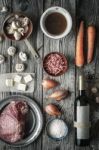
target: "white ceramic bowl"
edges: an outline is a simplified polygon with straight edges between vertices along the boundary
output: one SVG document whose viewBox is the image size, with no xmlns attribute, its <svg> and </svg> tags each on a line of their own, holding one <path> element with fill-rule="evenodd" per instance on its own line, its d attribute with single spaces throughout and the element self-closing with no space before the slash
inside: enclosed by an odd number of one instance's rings
<svg viewBox="0 0 99 150">
<path fill-rule="evenodd" d="M 58 6 L 54 7 L 51 7 L 46 10 L 42 15 L 40 21 L 40 25 L 42 30 L 44 34 L 50 38 L 57 39 L 59 39 L 65 37 L 70 31 L 72 27 L 72 20 L 71 16 L 68 11 L 61 7 L 56 7 Z M 62 34 L 56 35 L 54 35 L 48 32 L 45 27 L 45 20 L 47 16 L 53 13 L 55 13 L 56 12 L 62 14 L 66 19 L 67 23 L 67 26 L 65 30 Z"/>
</svg>

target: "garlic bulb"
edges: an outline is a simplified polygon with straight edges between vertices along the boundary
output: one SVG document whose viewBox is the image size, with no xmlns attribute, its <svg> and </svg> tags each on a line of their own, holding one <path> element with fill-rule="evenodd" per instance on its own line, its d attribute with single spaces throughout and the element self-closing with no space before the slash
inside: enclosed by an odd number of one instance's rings
<svg viewBox="0 0 99 150">
<path fill-rule="evenodd" d="M 13 56 L 15 55 L 16 49 L 14 46 L 10 46 L 7 51 L 8 53 L 8 55 Z"/>
<path fill-rule="evenodd" d="M 58 82 L 52 79 L 44 79 L 42 83 L 44 89 L 48 90 L 55 87 L 59 84 Z"/>
<path fill-rule="evenodd" d="M 23 72 L 25 68 L 24 64 L 16 64 L 15 69 L 17 72 Z"/>
<path fill-rule="evenodd" d="M 21 38 L 21 34 L 19 32 L 15 31 L 14 34 L 15 41 L 16 40 L 20 40 Z"/>
<path fill-rule="evenodd" d="M 56 116 L 61 115 L 61 113 L 57 106 L 53 104 L 47 104 L 49 105 L 45 106 L 45 112 L 52 116 Z"/>
<path fill-rule="evenodd" d="M 2 55 L 0 55 L 0 64 L 3 64 L 5 60 L 5 57 Z"/>
<path fill-rule="evenodd" d="M 25 53 L 21 51 L 19 54 L 19 58 L 22 59 L 20 60 L 24 62 L 27 61 L 27 57 L 26 53 Z"/>
<path fill-rule="evenodd" d="M 23 36 L 24 36 L 24 28 L 18 28 L 18 32 Z"/>
<path fill-rule="evenodd" d="M 59 101 L 66 98 L 69 94 L 70 93 L 66 90 L 58 90 L 54 92 L 50 95 L 47 97 L 58 101 Z"/>
<path fill-rule="evenodd" d="M 29 23 L 29 18 L 28 17 L 24 17 L 22 20 L 22 27 L 24 27 L 28 25 Z"/>
</svg>

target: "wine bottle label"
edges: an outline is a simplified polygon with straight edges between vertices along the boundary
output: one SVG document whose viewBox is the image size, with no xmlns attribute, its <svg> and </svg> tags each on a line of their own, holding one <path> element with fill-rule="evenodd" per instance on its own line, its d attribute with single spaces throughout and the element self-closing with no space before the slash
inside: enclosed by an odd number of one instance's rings
<svg viewBox="0 0 99 150">
<path fill-rule="evenodd" d="M 77 106 L 77 112 L 76 113 L 77 117 L 77 121 L 73 123 L 75 124 L 74 125 L 77 129 L 77 139 L 89 139 L 89 128 L 91 124 L 90 125 L 89 118 L 89 105 L 87 106 Z"/>
</svg>

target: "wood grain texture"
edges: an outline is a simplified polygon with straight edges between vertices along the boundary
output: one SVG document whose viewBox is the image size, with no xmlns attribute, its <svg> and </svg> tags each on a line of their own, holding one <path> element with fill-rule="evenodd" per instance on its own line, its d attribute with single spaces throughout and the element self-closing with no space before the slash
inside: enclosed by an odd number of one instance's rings
<svg viewBox="0 0 99 150">
<path fill-rule="evenodd" d="M 71 97 L 70 95 L 66 100 L 60 102 L 56 102 L 52 100 L 48 100 L 44 99 L 43 104 L 44 102 L 44 106 L 50 103 L 53 103 L 59 106 L 63 114 L 62 115 L 60 118 L 64 119 L 69 127 L 69 135 L 64 140 L 60 142 L 56 142 L 49 139 L 46 134 L 46 129 L 43 135 L 43 150 L 65 150 L 74 149 L 74 142 L 73 123 L 73 104 L 75 97 L 75 93 L 74 95 L 75 88 L 74 84 L 75 80 L 75 71 L 74 62 L 75 44 L 75 35 L 74 30 L 75 26 L 75 22 L 72 30 L 70 34 L 64 38 L 59 40 L 57 40 L 49 39 L 48 37 L 44 36 L 44 56 L 48 53 L 55 51 L 63 53 L 68 59 L 69 64 L 69 68 L 67 72 L 62 76 L 55 78 L 57 77 L 53 78 L 60 82 L 61 86 L 57 88 L 59 89 L 62 88 L 69 89 L 71 93 Z M 75 13 L 75 2 L 71 0 L 70 1 L 62 0 L 60 4 L 60 1 L 53 0 L 51 1 L 45 1 L 44 8 L 44 10 L 50 7 L 51 6 L 59 6 L 63 7 L 68 10 L 71 14 L 74 21 Z M 50 116 L 46 115 L 46 122 L 47 122 L 54 117 L 48 117 Z M 44 90 L 44 97 L 46 97 L 46 95 L 52 92 L 53 91 L 51 91 L 47 93 Z M 44 73 L 44 77 L 46 77 L 45 71 Z"/>
<path fill-rule="evenodd" d="M 98 40 L 99 36 L 98 33 L 99 27 L 99 22 L 98 18 L 99 14 L 99 1 L 95 0 L 82 0 L 84 1 L 77 0 L 76 13 L 77 27 L 78 27 L 81 20 L 84 20 L 85 26 L 85 31 L 84 46 L 84 50 L 87 55 L 87 35 L 86 33 L 88 25 L 95 25 L 97 32 L 95 46 L 94 58 L 92 63 L 87 65 L 87 63 L 81 71 L 83 71 L 86 77 L 88 73 L 92 75 L 96 76 L 99 70 L 99 64 L 98 66 L 99 60 L 99 47 Z M 93 97 L 91 97 L 91 93 L 89 91 L 88 95 L 89 93 L 91 107 L 91 117 L 92 125 L 91 136 L 91 140 L 90 147 L 85 148 L 88 149 L 94 149 L 98 150 L 99 148 L 99 142 L 98 129 L 99 124 L 98 119 L 96 116 L 99 116 L 99 108 L 96 107 L 95 101 Z M 87 82 L 86 87 L 94 86 L 98 86 L 95 83 L 95 81 L 93 81 L 92 84 L 89 82 Z M 80 72 L 78 68 L 76 71 L 76 80 L 78 79 L 78 75 Z M 96 80 L 97 84 L 99 84 L 98 80 L 97 82 Z M 80 150 L 79 147 L 78 149 Z"/>
<path fill-rule="evenodd" d="M 95 105 L 93 105 L 92 113 L 93 125 L 92 129 L 93 129 L 92 133 L 93 133 L 91 142 L 90 147 L 78 148 L 74 146 L 74 141 L 73 118 L 73 107 L 75 96 L 75 91 L 77 93 L 77 86 L 76 86 L 78 75 L 80 71 L 76 68 L 74 64 L 76 33 L 76 29 L 78 28 L 80 20 L 84 19 L 86 30 L 88 25 L 93 24 L 97 27 L 97 36 L 95 50 L 95 54 L 94 61 L 90 65 L 86 65 L 83 69 L 86 76 L 88 72 L 91 74 L 98 74 L 99 72 L 99 35 L 99 0 L 82 0 L 84 1 L 78 0 L 16 0 L 10 1 L 12 0 L 6 0 L 9 7 L 9 12 L 7 13 L 20 11 L 27 15 L 31 19 L 33 23 L 33 32 L 29 39 L 29 40 L 32 45 L 39 53 L 42 59 L 43 59 L 45 55 L 51 52 L 56 51 L 63 53 L 68 58 L 69 66 L 67 73 L 59 77 L 54 78 L 62 84 L 55 89 L 64 88 L 70 90 L 71 94 L 67 99 L 58 103 L 58 102 L 51 100 L 45 100 L 47 95 L 54 91 L 45 92 L 42 88 L 41 84 L 43 78 L 48 77 L 42 68 L 42 64 L 35 62 L 32 56 L 24 42 L 25 41 L 17 42 L 12 42 L 9 40 L 5 40 L 0 46 L 0 54 L 4 54 L 7 58 L 6 63 L 0 66 L 0 73 L 15 72 L 15 64 L 19 62 L 18 53 L 20 51 L 25 51 L 28 55 L 28 62 L 25 64 L 26 68 L 25 72 L 36 72 L 35 87 L 35 92 L 27 95 L 28 96 L 35 99 L 36 102 L 41 106 L 42 110 L 46 105 L 50 103 L 54 103 L 59 106 L 60 110 L 64 113 L 59 117 L 64 119 L 69 127 L 69 132 L 68 136 L 64 140 L 60 142 L 56 142 L 48 138 L 46 134 L 46 124 L 49 120 L 54 118 L 49 116 L 44 113 L 44 129 L 42 134 L 35 142 L 28 146 L 23 148 L 19 147 L 20 148 L 14 148 L 10 146 L 5 145 L 4 143 L 0 142 L 0 150 L 57 150 L 95 150 L 99 150 L 99 138 L 98 134 L 99 128 L 99 114 L 99 107 L 97 110 Z M 70 12 L 73 22 L 73 26 L 72 30 L 69 35 L 62 39 L 56 40 L 50 39 L 44 35 L 41 30 L 39 25 L 40 17 L 44 10 L 52 6 L 60 6 L 66 9 Z M 11 45 L 16 46 L 18 51 L 14 58 L 9 57 L 7 54 L 7 48 Z M 5 15 L 0 15 L 0 29 L 1 31 L 2 23 L 7 14 Z M 14 94 L 12 93 L 0 93 L 0 99 L 1 99 L 9 95 Z M 85 44 L 85 51 L 87 51 L 87 44 Z M 0 6 L 2 6 L 2 0 L 0 0 Z M 86 36 L 85 39 L 86 42 Z"/>
</svg>

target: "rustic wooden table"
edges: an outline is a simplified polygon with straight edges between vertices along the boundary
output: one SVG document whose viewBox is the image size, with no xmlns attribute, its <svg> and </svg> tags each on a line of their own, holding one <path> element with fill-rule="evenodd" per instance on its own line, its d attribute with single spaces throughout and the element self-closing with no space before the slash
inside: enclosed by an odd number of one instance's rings
<svg viewBox="0 0 99 150">
<path fill-rule="evenodd" d="M 39 53 L 42 59 L 48 53 L 52 51 L 59 51 L 65 54 L 68 59 L 69 65 L 69 69 L 67 73 L 60 77 L 56 78 L 61 84 L 63 88 L 68 88 L 71 92 L 71 96 L 67 99 L 64 101 L 57 103 L 61 108 L 63 112 L 62 118 L 66 121 L 69 127 L 69 134 L 66 139 L 60 142 L 56 142 L 52 141 L 48 138 L 46 134 L 45 129 L 43 129 L 43 133 L 41 135 L 35 142 L 28 146 L 23 148 L 13 148 L 4 144 L 4 143 L 0 142 L 0 150 L 18 150 L 16 149 L 25 150 L 72 150 L 76 149 L 80 150 L 80 148 L 76 148 L 75 149 L 74 142 L 73 117 L 74 113 L 73 112 L 73 105 L 76 94 L 76 82 L 77 76 L 79 71 L 75 68 L 74 62 L 75 50 L 75 44 L 76 30 L 80 20 L 82 19 L 85 21 L 86 27 L 91 24 L 92 24 L 96 25 L 97 29 L 97 34 L 96 47 L 95 45 L 96 52 L 94 61 L 89 65 L 85 65 L 84 69 L 85 75 L 88 72 L 96 74 L 99 73 L 99 49 L 98 51 L 99 45 L 99 32 L 98 34 L 99 28 L 99 1 L 97 0 L 41 0 L 0 0 L 0 7 L 2 6 L 5 1 L 7 5 L 9 9 L 9 10 L 8 14 L 0 14 L 0 33 L 2 29 L 2 24 L 6 16 L 12 12 L 19 11 L 23 12 L 24 13 L 32 19 L 34 28 L 33 32 L 29 40 L 33 46 Z M 17 47 L 18 51 L 22 50 L 26 51 L 29 55 L 29 58 L 27 63 L 27 67 L 25 71 L 26 72 L 35 72 L 36 74 L 36 81 L 35 92 L 31 94 L 26 94 L 30 97 L 35 99 L 40 105 L 42 109 L 47 104 L 51 102 L 49 99 L 49 101 L 45 99 L 45 90 L 44 92 L 41 85 L 42 81 L 42 80 L 46 75 L 41 66 L 41 65 L 34 61 L 34 60 L 27 48 L 24 42 L 24 41 L 19 42 L 11 41 L 6 39 L 1 45 L 0 43 L 0 53 L 5 55 L 7 57 L 6 61 L 7 62 L 0 66 L 0 72 L 3 73 L 15 72 L 15 65 L 18 61 L 19 63 L 18 55 L 17 55 L 13 58 L 9 57 L 7 54 L 7 48 L 11 45 L 13 45 Z M 40 17 L 43 12 L 43 11 L 52 6 L 57 6 L 55 5 L 63 7 L 69 11 L 72 17 L 73 21 L 73 26 L 72 30 L 70 34 L 64 38 L 59 40 L 54 40 L 50 39 L 43 35 L 43 34 L 40 28 Z M 95 124 L 93 130 L 97 132 L 93 134 L 90 147 L 86 148 L 81 148 L 83 150 L 91 150 L 89 149 L 99 150 L 99 120 L 98 122 L 99 117 L 98 117 L 96 123 L 96 127 Z M 8 96 L 8 95 L 12 95 L 14 93 L 0 93 L 0 99 L 1 99 Z M 99 114 L 98 109 L 96 112 L 94 108 L 93 115 L 93 121 L 95 118 L 95 114 L 99 116 Z M 44 118 L 46 118 L 44 122 L 45 124 L 49 119 L 53 118 L 44 114 Z M 85 51 L 86 49 L 86 44 L 85 46 Z"/>
</svg>

